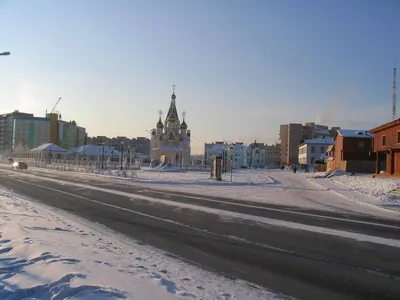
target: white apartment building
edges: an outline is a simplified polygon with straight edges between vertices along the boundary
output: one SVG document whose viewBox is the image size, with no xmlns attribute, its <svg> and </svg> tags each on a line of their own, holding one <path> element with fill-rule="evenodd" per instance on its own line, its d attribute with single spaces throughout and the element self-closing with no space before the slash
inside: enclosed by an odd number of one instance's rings
<svg viewBox="0 0 400 300">
<path fill-rule="evenodd" d="M 50 136 L 50 119 L 46 118 L 36 117 L 13 117 L 12 149 L 16 153 L 21 153 L 26 152 L 43 144 L 49 142 Z"/>
<path fill-rule="evenodd" d="M 299 164 L 307 165 L 312 163 L 316 160 L 320 160 L 323 159 L 326 163 L 327 159 L 327 150 L 330 145 L 334 144 L 333 138 L 315 138 L 317 139 L 306 140 L 299 146 L 298 153 L 298 160 Z"/>
</svg>

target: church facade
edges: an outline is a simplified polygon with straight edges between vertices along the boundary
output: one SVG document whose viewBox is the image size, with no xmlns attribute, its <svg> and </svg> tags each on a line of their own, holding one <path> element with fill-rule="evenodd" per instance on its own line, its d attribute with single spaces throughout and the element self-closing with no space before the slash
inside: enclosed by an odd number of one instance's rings
<svg viewBox="0 0 400 300">
<path fill-rule="evenodd" d="M 183 165 L 190 164 L 191 142 L 190 135 L 190 131 L 185 121 L 186 112 L 182 112 L 182 123 L 179 118 L 176 106 L 176 97 L 174 89 L 171 100 L 169 109 L 163 124 L 162 117 L 163 112 L 159 110 L 159 120 L 155 128 L 151 130 L 150 147 L 151 164 L 153 168 L 163 162 L 163 160 L 167 163 L 175 165 Z"/>
</svg>

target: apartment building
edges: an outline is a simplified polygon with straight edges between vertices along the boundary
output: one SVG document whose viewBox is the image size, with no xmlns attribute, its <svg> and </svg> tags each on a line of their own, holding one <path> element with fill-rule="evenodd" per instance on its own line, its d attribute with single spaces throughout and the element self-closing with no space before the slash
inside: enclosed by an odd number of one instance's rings
<svg viewBox="0 0 400 300">
<path fill-rule="evenodd" d="M 281 125 L 280 128 L 281 152 L 281 164 L 287 165 L 296 164 L 298 161 L 298 146 L 301 142 L 303 137 L 303 125 L 299 123 L 291 123 L 289 124 Z"/>
<path fill-rule="evenodd" d="M 86 129 L 77 125 L 75 121 L 69 121 L 69 122 L 58 120 L 58 137 L 59 145 L 65 149 L 70 149 L 85 145 L 86 141 Z"/>
<path fill-rule="evenodd" d="M 13 121 L 14 117 L 33 117 L 33 114 L 26 113 L 20 112 L 17 110 L 13 112 L 0 115 L 0 154 L 3 154 L 8 155 L 11 153 L 12 149 L 12 145 L 13 127 L 14 123 Z"/>
<path fill-rule="evenodd" d="M 12 128 L 13 126 L 12 135 L 12 149 L 14 153 L 22 153 L 26 152 L 43 144 L 49 143 L 50 137 L 50 119 L 46 118 L 25 116 L 14 116 L 12 119 Z"/>
<path fill-rule="evenodd" d="M 316 139 L 317 138 L 334 137 L 337 131 L 341 127 L 333 127 L 329 128 L 328 126 L 311 122 L 303 124 L 297 123 L 292 123 L 280 125 L 281 155 L 281 163 L 285 165 L 298 164 L 298 146 L 306 140 Z"/>
</svg>

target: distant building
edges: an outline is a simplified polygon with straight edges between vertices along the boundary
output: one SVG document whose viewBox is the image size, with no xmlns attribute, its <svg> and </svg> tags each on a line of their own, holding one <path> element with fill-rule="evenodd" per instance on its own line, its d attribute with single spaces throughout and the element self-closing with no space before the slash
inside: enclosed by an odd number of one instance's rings
<svg viewBox="0 0 400 300">
<path fill-rule="evenodd" d="M 330 130 L 328 126 L 310 122 L 303 125 L 299 123 L 292 123 L 280 125 L 281 155 L 281 163 L 285 165 L 289 165 L 298 163 L 298 146 L 304 142 L 304 140 L 311 139 L 327 137 L 334 137 L 337 131 L 341 127 L 332 127 Z"/>
<path fill-rule="evenodd" d="M 124 148 L 130 147 L 132 152 L 143 154 L 145 156 L 150 156 L 150 140 L 146 137 L 129 138 L 125 137 L 116 137 L 110 138 L 106 136 L 98 136 L 94 137 L 87 137 L 86 144 L 89 145 L 102 145 L 103 143 L 106 145 L 116 147 L 120 147 L 122 141 L 124 144 Z"/>
<path fill-rule="evenodd" d="M 280 129 L 281 151 L 281 160 L 282 164 L 287 165 L 296 164 L 298 161 L 298 145 L 301 144 L 303 137 L 303 128 L 302 124 L 298 124 L 290 123 L 291 124 L 280 125 Z"/>
<path fill-rule="evenodd" d="M 266 167 L 270 168 L 274 168 L 280 166 L 281 164 L 281 146 L 278 142 L 277 144 L 269 145 L 266 144 L 265 147 L 265 161 Z"/>
<path fill-rule="evenodd" d="M 248 150 L 248 146 L 244 145 L 244 143 L 242 142 L 238 142 L 231 144 L 228 146 L 227 159 L 231 161 L 232 161 L 233 158 L 233 168 L 235 169 L 239 169 L 245 167 L 247 167 L 248 163 L 248 160 L 250 156 L 247 150 Z"/>
<path fill-rule="evenodd" d="M 20 112 L 17 110 L 13 112 L 0 115 L 0 154 L 10 155 L 12 151 L 12 147 L 13 127 L 14 124 L 13 119 L 15 117 L 33 117 L 33 114 Z"/>
<path fill-rule="evenodd" d="M 50 136 L 50 121 L 48 118 L 32 117 L 18 116 L 14 116 L 12 125 L 13 129 L 12 140 L 12 151 L 15 153 L 25 153 L 32 149 L 49 142 Z"/>
<path fill-rule="evenodd" d="M 306 140 L 299 146 L 298 155 L 298 163 L 304 165 L 308 165 L 313 163 L 316 161 L 322 161 L 326 162 L 328 157 L 327 153 L 328 147 L 334 143 L 333 138 L 315 138 L 317 139 Z"/>
<path fill-rule="evenodd" d="M 212 156 L 218 155 L 216 156 L 222 156 L 225 150 L 226 152 L 228 148 L 228 144 L 226 142 L 218 141 L 217 142 L 207 143 L 205 143 L 204 150 L 204 164 L 207 165 L 211 165 L 212 161 Z"/>
<path fill-rule="evenodd" d="M 248 146 L 246 150 L 247 158 L 247 164 L 246 162 L 247 167 L 252 168 L 265 168 L 265 147 L 263 143 L 259 143 L 255 142 Z"/>
<path fill-rule="evenodd" d="M 86 133 L 86 129 L 77 125 L 75 121 L 70 121 L 68 122 L 60 120 L 58 122 L 58 144 L 62 147 L 68 150 L 77 147 L 85 145 Z"/>
</svg>

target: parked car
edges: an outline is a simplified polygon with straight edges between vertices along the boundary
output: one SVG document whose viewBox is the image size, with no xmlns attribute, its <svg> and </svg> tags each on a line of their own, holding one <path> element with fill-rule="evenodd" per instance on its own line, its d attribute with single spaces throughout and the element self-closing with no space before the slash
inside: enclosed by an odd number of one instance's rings
<svg viewBox="0 0 400 300">
<path fill-rule="evenodd" d="M 17 161 L 13 163 L 12 168 L 13 169 L 26 170 L 28 169 L 28 165 L 24 162 L 20 161 Z"/>
</svg>

